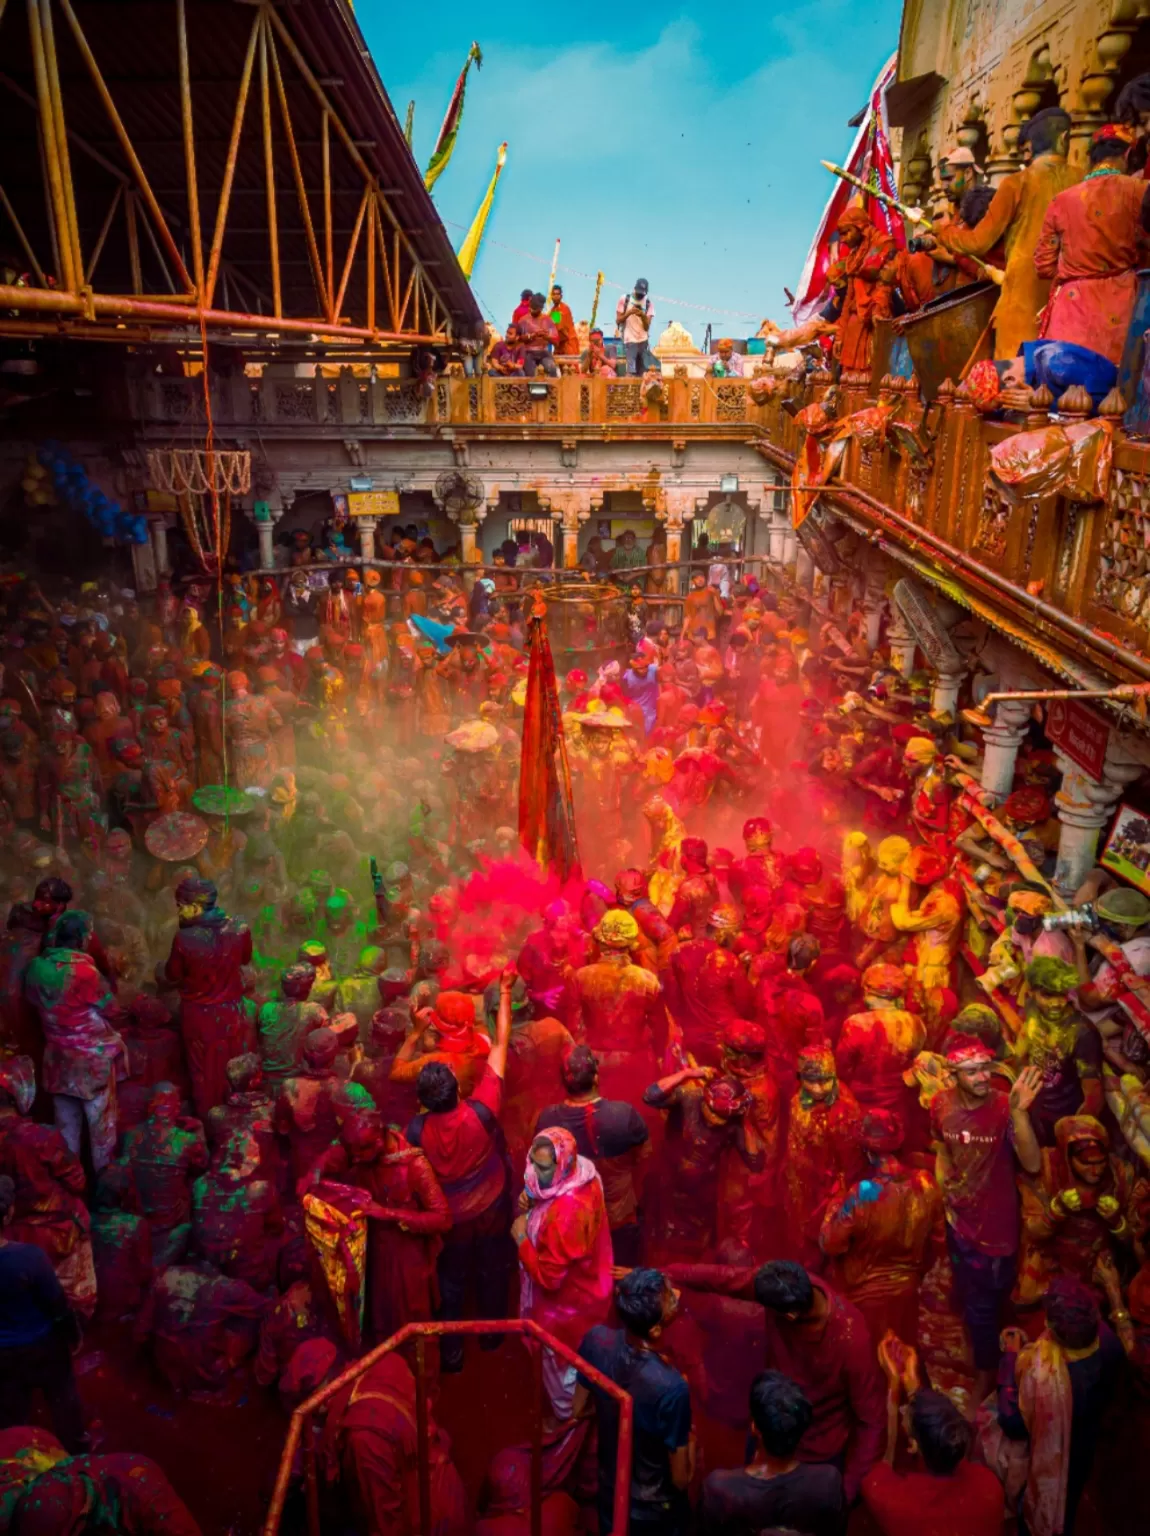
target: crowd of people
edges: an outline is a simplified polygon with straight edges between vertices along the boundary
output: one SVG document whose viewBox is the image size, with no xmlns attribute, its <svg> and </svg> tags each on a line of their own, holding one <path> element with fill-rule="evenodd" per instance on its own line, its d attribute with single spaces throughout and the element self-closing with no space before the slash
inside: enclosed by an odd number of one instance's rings
<svg viewBox="0 0 1150 1536">
<path fill-rule="evenodd" d="M 1150 1057 L 1134 994 L 1150 965 L 1150 901 L 1097 870 L 1088 883 L 1096 925 L 1053 923 L 1056 767 L 1035 721 L 1003 803 L 980 788 L 980 728 L 932 708 L 930 674 L 898 671 L 861 609 L 831 617 L 724 553 L 718 581 L 699 571 L 681 604 L 646 609 L 624 651 L 595 649 L 558 679 L 582 870 L 564 881 L 525 855 L 514 827 L 529 622 L 513 565 L 504 583 L 467 580 L 397 528 L 392 542 L 408 563 L 307 582 L 319 552 L 301 535 L 285 578 L 167 581 L 146 602 L 103 581 L 50 591 L 20 579 L 0 591 L 0 858 L 7 912 L 0 961 L 0 1530 L 63 1531 L 78 1508 L 102 1529 L 194 1533 L 197 1521 L 153 1460 L 92 1446 L 71 1360 L 86 1325 L 107 1328 L 180 1396 L 230 1406 L 261 1390 L 291 1409 L 405 1324 L 478 1318 L 494 1325 L 474 1340 L 448 1330 L 432 1348 L 426 1440 L 434 1530 L 514 1536 L 530 1531 L 531 1447 L 498 1444 L 475 1508 L 441 1419 L 442 1383 L 455 1372 L 508 1370 L 507 1317 L 534 1319 L 563 1349 L 543 1351 L 542 1528 L 553 1536 L 612 1527 L 621 1387 L 634 1403 L 629 1515 L 636 1532 L 840 1533 L 861 1501 L 885 1536 L 986 1536 L 1019 1515 L 1032 1536 L 1071 1536 L 1109 1408 L 1150 1370 L 1150 1179 L 1106 1107 L 1110 1078 L 1145 1079 Z M 328 1399 L 315 1430 L 329 1528 L 393 1534 L 417 1528 L 417 1383 L 407 1350 L 385 1354 Z M 28 1423 L 37 1392 L 46 1396 L 53 1431 Z"/>
</svg>

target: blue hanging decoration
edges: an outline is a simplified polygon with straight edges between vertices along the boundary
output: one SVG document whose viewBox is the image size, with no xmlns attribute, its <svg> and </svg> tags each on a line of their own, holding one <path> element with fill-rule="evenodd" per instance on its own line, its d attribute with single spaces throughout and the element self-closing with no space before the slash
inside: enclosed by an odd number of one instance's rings
<svg viewBox="0 0 1150 1536">
<path fill-rule="evenodd" d="M 126 511 L 119 502 L 111 499 L 96 485 L 91 482 L 84 466 L 57 443 L 49 442 L 37 449 L 37 461 L 51 473 L 53 487 L 60 502 L 74 512 L 80 514 L 104 537 L 123 543 L 146 544 L 149 538 L 146 519 L 134 513 Z"/>
</svg>

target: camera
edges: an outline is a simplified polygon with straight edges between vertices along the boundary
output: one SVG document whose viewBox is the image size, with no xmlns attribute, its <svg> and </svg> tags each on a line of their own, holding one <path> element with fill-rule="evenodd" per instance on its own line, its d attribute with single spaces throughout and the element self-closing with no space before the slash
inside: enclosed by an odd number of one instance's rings
<svg viewBox="0 0 1150 1536">
<path fill-rule="evenodd" d="M 1096 932 L 1099 925 L 1092 904 L 1087 903 L 1079 907 L 1060 912 L 1046 914 L 1042 919 L 1042 928 L 1047 932 L 1077 930 Z"/>
</svg>

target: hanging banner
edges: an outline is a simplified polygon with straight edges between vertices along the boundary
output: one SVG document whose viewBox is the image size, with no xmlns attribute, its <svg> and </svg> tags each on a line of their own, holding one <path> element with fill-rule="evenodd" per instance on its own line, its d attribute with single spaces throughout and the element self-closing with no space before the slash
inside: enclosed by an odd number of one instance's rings
<svg viewBox="0 0 1150 1536">
<path fill-rule="evenodd" d="M 811 319 L 824 305 L 827 294 L 827 271 L 832 261 L 832 237 L 845 210 L 853 204 L 865 205 L 873 225 L 894 238 L 900 248 L 905 247 L 905 232 L 902 218 L 880 202 L 857 192 L 848 182 L 839 180 L 835 184 L 812 243 L 796 292 L 797 296 L 792 311 L 797 326 Z M 885 98 L 886 91 L 895 79 L 898 58 L 894 54 L 881 72 L 871 91 L 867 114 L 859 129 L 844 168 L 860 179 L 874 185 L 878 191 L 892 197 L 897 196 Z"/>
<path fill-rule="evenodd" d="M 400 509 L 399 494 L 396 490 L 374 490 L 366 492 L 349 492 L 347 496 L 348 511 L 352 517 L 364 517 L 368 516 L 398 518 Z"/>
</svg>

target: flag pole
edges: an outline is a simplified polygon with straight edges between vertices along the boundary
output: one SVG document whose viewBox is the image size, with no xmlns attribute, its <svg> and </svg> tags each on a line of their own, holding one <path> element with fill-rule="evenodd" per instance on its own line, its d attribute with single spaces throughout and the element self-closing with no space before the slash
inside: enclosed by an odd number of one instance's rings
<svg viewBox="0 0 1150 1536">
<path fill-rule="evenodd" d="M 548 287 L 545 296 L 545 303 L 550 304 L 550 294 L 554 285 L 558 264 L 558 260 L 560 248 L 560 237 L 557 237 L 555 244 Z"/>
<path fill-rule="evenodd" d="M 589 325 L 589 330 L 594 329 L 596 323 L 597 313 L 604 277 L 603 271 L 599 270 L 596 276 L 596 284 L 590 318 Z"/>
</svg>

